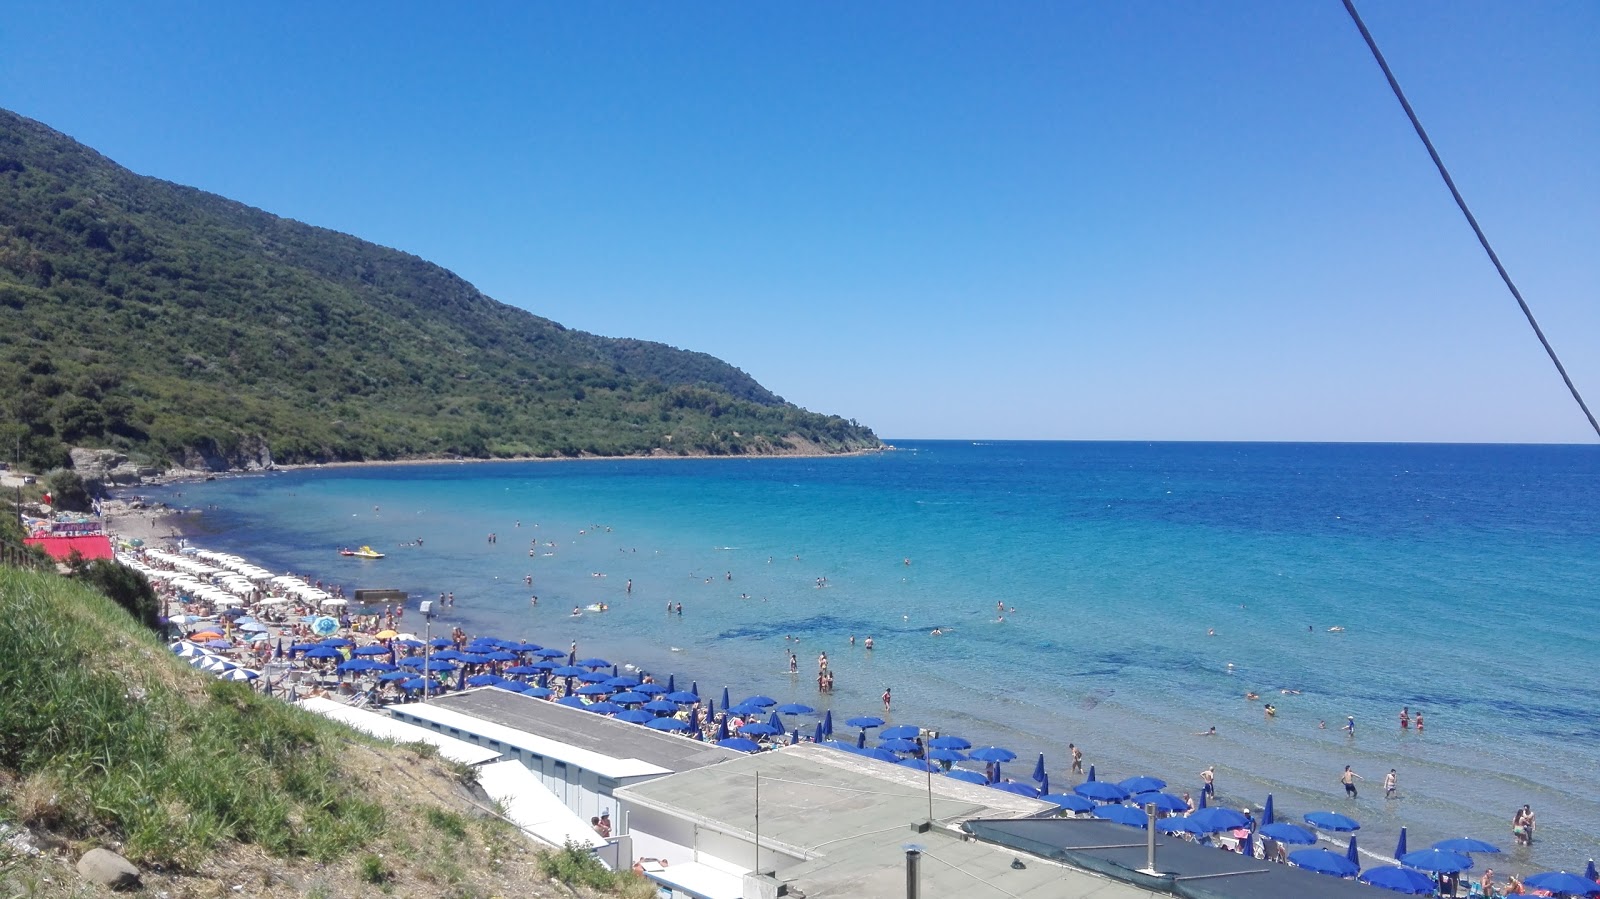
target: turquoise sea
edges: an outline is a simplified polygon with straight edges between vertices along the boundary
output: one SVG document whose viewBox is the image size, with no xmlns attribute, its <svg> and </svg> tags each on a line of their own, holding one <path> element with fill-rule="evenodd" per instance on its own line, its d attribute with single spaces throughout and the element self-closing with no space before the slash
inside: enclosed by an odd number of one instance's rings
<svg viewBox="0 0 1600 899">
<path fill-rule="evenodd" d="M 1259 806 L 1272 791 L 1280 816 L 1330 808 L 1361 820 L 1361 849 L 1386 856 L 1405 825 L 1413 848 L 1447 836 L 1476 835 L 1508 850 L 1486 861 L 1499 871 L 1578 866 L 1595 853 L 1600 822 L 1600 448 L 1586 446 L 1199 444 L 906 441 L 894 452 L 852 458 L 586 461 L 328 468 L 177 485 L 145 493 L 195 509 L 194 542 L 348 586 L 410 590 L 408 629 L 421 629 L 415 602 L 453 591 L 458 601 L 434 626 L 531 640 L 698 681 L 702 695 L 762 693 L 835 710 L 835 719 L 881 711 L 880 693 L 893 687 L 893 722 L 926 725 L 1019 752 L 1007 773 L 1023 779 L 1043 751 L 1055 790 L 1069 787 L 1067 742 L 1078 743 L 1103 780 L 1148 773 L 1195 792 L 1201 768 L 1214 764 L 1223 801 Z M 1512 850 L 1508 821 L 1524 802 L 1539 815 L 1536 846 Z M 831 698 L 816 695 L 816 659 L 825 650 L 838 680 Z M 1336 777 L 1347 763 L 1365 777 L 1359 800 L 1346 800 Z M 379 562 L 340 559 L 334 549 L 366 543 L 389 554 Z M 1401 706 L 1425 713 L 1424 733 L 1398 729 Z M 1396 768 L 1401 797 L 1385 801 L 1380 780 Z M 572 607 L 600 602 L 611 611 L 572 617 Z M 789 649 L 799 654 L 799 677 L 788 674 Z"/>
</svg>

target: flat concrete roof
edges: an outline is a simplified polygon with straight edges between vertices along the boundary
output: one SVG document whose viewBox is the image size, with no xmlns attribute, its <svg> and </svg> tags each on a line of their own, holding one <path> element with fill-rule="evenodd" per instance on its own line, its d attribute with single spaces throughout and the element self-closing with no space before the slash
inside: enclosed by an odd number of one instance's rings
<svg viewBox="0 0 1600 899">
<path fill-rule="evenodd" d="M 948 897 L 1095 897 L 1099 899 L 1137 899 L 1160 894 L 1037 858 L 1019 868 L 1011 867 L 1015 852 L 966 838 L 952 826 L 976 817 L 1023 816 L 1054 812 L 1054 805 L 992 788 L 936 775 L 931 778 L 933 813 L 942 826 L 920 833 L 911 826 L 928 818 L 930 783 L 926 773 L 825 747 L 803 744 L 619 788 L 615 794 L 620 801 L 666 814 L 753 842 L 756 776 L 759 772 L 761 846 L 806 860 L 776 871 L 776 877 L 810 897 L 900 895 L 905 889 L 906 845 L 924 847 L 921 875 L 925 899 Z"/>
<path fill-rule="evenodd" d="M 320 697 L 312 697 L 300 701 L 297 705 L 301 708 L 343 723 L 371 735 L 398 743 L 424 743 L 436 747 L 441 757 L 461 764 L 476 765 L 502 758 L 500 752 L 438 733 L 420 726 L 396 720 L 388 715 L 353 707 Z"/>
<path fill-rule="evenodd" d="M 1146 831 L 1097 819 L 1058 818 L 1031 820 L 974 820 L 967 827 L 981 840 L 1109 873 L 1157 890 L 1160 895 L 1176 894 L 1195 899 L 1340 899 L 1344 897 L 1373 899 L 1388 893 L 1360 882 L 1339 878 L 1200 845 L 1164 834 L 1157 834 L 1157 870 L 1163 874 L 1152 878 L 1137 872 L 1147 864 Z"/>
<path fill-rule="evenodd" d="M 540 747 L 522 744 L 532 752 L 577 764 L 608 777 L 625 777 L 685 771 L 744 757 L 743 753 L 548 701 L 494 688 L 483 688 L 439 697 L 424 704 L 411 704 L 395 707 L 396 711 L 418 715 L 418 709 L 444 710 L 544 740 Z M 630 760 L 650 766 L 652 770 L 637 770 L 639 766 L 602 765 L 597 759 Z"/>
</svg>

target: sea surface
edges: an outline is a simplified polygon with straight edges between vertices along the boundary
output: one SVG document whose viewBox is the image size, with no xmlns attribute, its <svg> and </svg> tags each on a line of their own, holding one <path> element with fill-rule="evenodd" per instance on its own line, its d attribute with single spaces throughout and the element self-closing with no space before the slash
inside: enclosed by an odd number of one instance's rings
<svg viewBox="0 0 1600 899">
<path fill-rule="evenodd" d="M 433 626 L 552 644 L 697 682 L 702 696 L 761 694 L 835 710 L 835 719 L 882 712 L 881 693 L 893 688 L 892 723 L 914 723 L 1018 752 L 1005 773 L 1024 780 L 1042 751 L 1054 790 L 1070 788 L 1067 743 L 1077 743 L 1102 780 L 1149 774 L 1196 793 L 1201 769 L 1215 764 L 1221 801 L 1259 808 L 1271 792 L 1280 818 L 1328 808 L 1357 818 L 1368 865 L 1391 853 L 1402 825 L 1412 848 L 1466 834 L 1499 843 L 1507 853 L 1478 859 L 1504 872 L 1578 866 L 1600 851 L 1600 447 L 1560 446 L 903 441 L 896 452 L 845 458 L 592 461 L 344 467 L 222 479 L 144 492 L 202 513 L 189 517 L 194 542 L 349 587 L 391 587 L 411 592 L 405 630 L 423 630 L 416 602 L 453 591 L 457 601 Z M 1536 846 L 1512 848 L 1508 821 L 1524 802 L 1539 816 Z M 837 677 L 834 695 L 819 697 L 814 676 L 823 651 Z M 381 561 L 340 559 L 334 550 L 366 543 L 389 554 Z M 1359 799 L 1347 800 L 1337 779 L 1346 763 L 1363 777 Z M 1425 731 L 1399 730 L 1401 706 L 1425 714 Z M 1380 781 L 1391 767 L 1399 774 L 1399 798 L 1385 800 Z M 573 617 L 573 608 L 604 602 L 611 609 Z M 794 719 L 809 734 L 816 718 Z"/>
</svg>

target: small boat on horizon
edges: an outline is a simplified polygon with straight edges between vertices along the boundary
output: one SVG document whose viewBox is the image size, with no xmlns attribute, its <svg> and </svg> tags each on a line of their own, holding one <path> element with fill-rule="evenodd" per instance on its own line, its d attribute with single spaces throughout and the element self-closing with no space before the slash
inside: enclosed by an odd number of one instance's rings
<svg viewBox="0 0 1600 899">
<path fill-rule="evenodd" d="M 356 550 L 343 547 L 339 548 L 339 555 L 347 557 L 352 557 L 368 559 L 379 559 L 383 558 L 385 554 L 374 550 L 369 546 L 364 545 Z"/>
</svg>

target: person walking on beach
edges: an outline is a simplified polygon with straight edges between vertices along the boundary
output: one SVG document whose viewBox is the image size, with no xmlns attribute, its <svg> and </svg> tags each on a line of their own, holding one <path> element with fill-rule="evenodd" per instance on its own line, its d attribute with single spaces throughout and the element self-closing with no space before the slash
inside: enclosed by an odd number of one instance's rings
<svg viewBox="0 0 1600 899">
<path fill-rule="evenodd" d="M 1397 782 L 1397 775 L 1395 769 L 1391 769 L 1385 777 L 1383 783 L 1384 794 L 1386 799 L 1393 799 L 1395 793 Z"/>
<path fill-rule="evenodd" d="M 1354 781 L 1360 779 L 1365 779 L 1353 771 L 1351 766 L 1346 765 L 1340 777 L 1340 781 L 1343 783 L 1346 795 L 1351 798 L 1358 798 L 1357 788 Z"/>
<path fill-rule="evenodd" d="M 1209 766 L 1200 773 L 1202 781 L 1202 796 L 1215 796 L 1214 779 L 1214 766 Z"/>
</svg>

